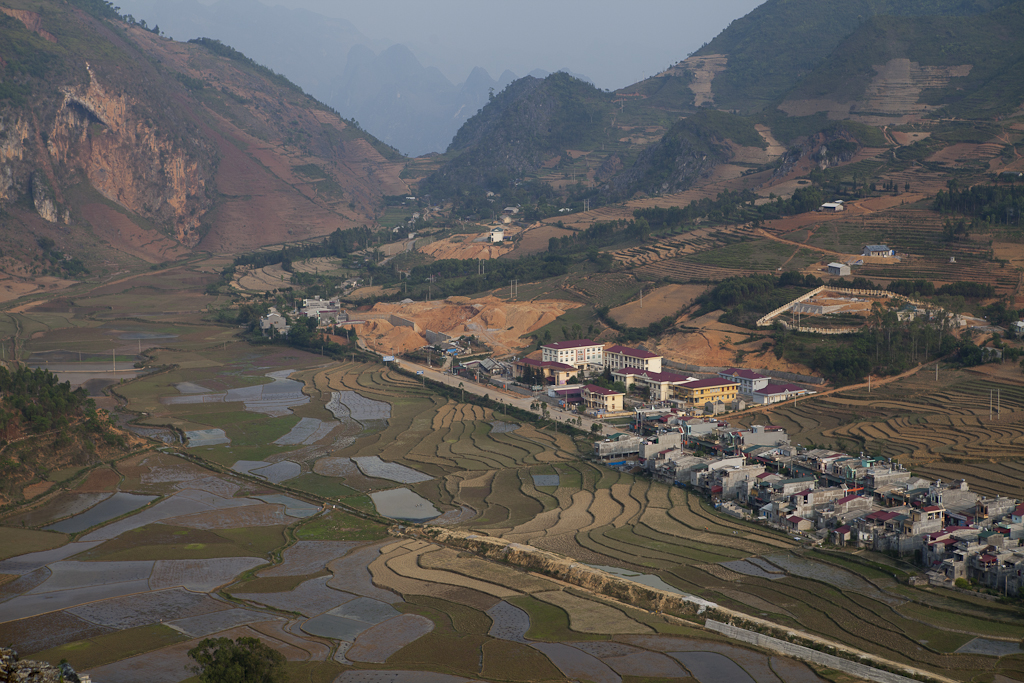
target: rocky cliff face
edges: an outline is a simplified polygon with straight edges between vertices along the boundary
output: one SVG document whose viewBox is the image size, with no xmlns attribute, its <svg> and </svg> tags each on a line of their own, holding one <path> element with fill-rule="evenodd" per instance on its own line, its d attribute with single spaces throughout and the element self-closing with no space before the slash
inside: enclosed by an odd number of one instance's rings
<svg viewBox="0 0 1024 683">
<path fill-rule="evenodd" d="M 17 657 L 17 653 L 8 648 L 0 648 L 0 681 L 4 682 L 33 683 L 55 683 L 64 680 L 59 669 L 47 663 L 28 660 L 21 660 Z"/>
<path fill-rule="evenodd" d="M 200 219 L 212 204 L 205 192 L 208 164 L 202 162 L 202 154 L 195 154 L 174 143 L 138 112 L 133 99 L 111 87 L 104 87 L 88 63 L 89 85 L 61 88 L 64 97 L 47 138 L 47 151 L 53 163 L 71 172 L 78 170 L 84 173 L 93 187 L 108 199 L 135 213 L 171 227 L 173 236 L 188 247 L 194 246 L 200 239 Z M 54 223 L 49 216 L 40 211 L 40 215 Z"/>
</svg>

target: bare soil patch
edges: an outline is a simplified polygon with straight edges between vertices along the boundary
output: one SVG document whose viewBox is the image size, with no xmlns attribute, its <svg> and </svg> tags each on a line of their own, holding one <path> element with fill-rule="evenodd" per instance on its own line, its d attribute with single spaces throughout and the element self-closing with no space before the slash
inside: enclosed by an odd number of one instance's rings
<svg viewBox="0 0 1024 683">
<path fill-rule="evenodd" d="M 110 207 L 96 202 L 81 206 L 82 215 L 91 225 L 95 234 L 109 244 L 111 248 L 124 252 L 150 263 L 159 263 L 176 259 L 187 253 L 187 249 L 178 242 L 156 232 L 144 229 L 135 223 L 126 216 Z"/>
<path fill-rule="evenodd" d="M 701 294 L 708 289 L 708 285 L 679 285 L 673 284 L 645 293 L 643 297 L 642 307 L 639 299 L 610 310 L 611 317 L 620 323 L 632 327 L 643 327 L 660 320 L 666 316 L 674 316 L 679 310 L 688 306 Z"/>
</svg>

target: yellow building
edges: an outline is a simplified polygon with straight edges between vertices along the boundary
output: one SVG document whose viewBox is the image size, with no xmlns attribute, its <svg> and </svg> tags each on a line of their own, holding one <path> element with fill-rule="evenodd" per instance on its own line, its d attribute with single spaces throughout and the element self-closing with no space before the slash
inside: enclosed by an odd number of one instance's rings
<svg viewBox="0 0 1024 683">
<path fill-rule="evenodd" d="M 581 395 L 583 401 L 587 408 L 607 412 L 619 412 L 623 410 L 623 393 L 600 387 L 595 385 L 589 384 L 582 388 Z"/>
<path fill-rule="evenodd" d="M 673 386 L 671 390 L 675 398 L 680 399 L 694 405 L 702 405 L 708 402 L 729 402 L 734 400 L 738 397 L 739 383 L 719 377 L 700 380 L 696 380 Z"/>
</svg>

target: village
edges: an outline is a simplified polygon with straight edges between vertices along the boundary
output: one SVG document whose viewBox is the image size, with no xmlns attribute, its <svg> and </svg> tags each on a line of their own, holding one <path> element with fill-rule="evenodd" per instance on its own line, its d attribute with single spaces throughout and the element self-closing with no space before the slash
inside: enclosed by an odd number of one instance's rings
<svg viewBox="0 0 1024 683">
<path fill-rule="evenodd" d="M 879 456 L 794 445 L 784 428 L 765 424 L 741 428 L 730 424 L 727 415 L 815 395 L 813 377 L 793 377 L 788 373 L 724 367 L 713 373 L 672 372 L 679 364 L 645 349 L 578 339 L 546 343 L 525 356 L 506 361 L 489 357 L 458 360 L 468 352 L 465 342 L 429 330 L 424 333 L 443 370 L 456 377 L 531 399 L 537 411 L 555 410 L 594 419 L 592 432 L 607 435 L 593 443 L 593 459 L 602 465 L 701 493 L 723 513 L 781 530 L 808 544 L 863 548 L 914 560 L 926 573 L 916 580 L 948 588 L 983 587 L 1013 596 L 1021 593 L 1024 569 L 1024 504 L 1013 498 L 977 494 L 963 480 L 948 482 L 918 477 L 895 461 Z M 301 313 L 330 326 L 350 320 L 337 301 L 305 300 Z M 288 331 L 283 316 L 273 311 L 260 323 L 264 330 Z"/>
</svg>

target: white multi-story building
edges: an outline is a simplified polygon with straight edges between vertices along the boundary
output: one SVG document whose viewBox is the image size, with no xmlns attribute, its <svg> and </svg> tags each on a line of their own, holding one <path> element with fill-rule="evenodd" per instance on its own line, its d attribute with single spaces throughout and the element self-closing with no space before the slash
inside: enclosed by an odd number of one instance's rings
<svg viewBox="0 0 1024 683">
<path fill-rule="evenodd" d="M 603 363 L 603 344 L 586 339 L 570 340 L 541 345 L 542 362 L 553 362 L 567 364 L 579 369 L 589 369 L 600 368 Z"/>
<path fill-rule="evenodd" d="M 656 373 L 662 372 L 662 357 L 646 350 L 614 345 L 604 350 L 604 367 L 614 372 L 619 369 L 630 368 Z"/>
</svg>

